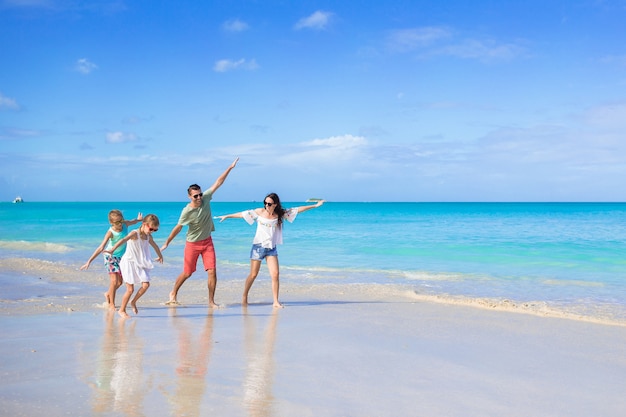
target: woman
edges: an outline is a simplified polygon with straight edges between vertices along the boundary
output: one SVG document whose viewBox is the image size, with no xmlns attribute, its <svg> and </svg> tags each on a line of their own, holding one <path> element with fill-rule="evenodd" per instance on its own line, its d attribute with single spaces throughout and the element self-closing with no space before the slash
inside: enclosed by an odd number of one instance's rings
<svg viewBox="0 0 626 417">
<path fill-rule="evenodd" d="M 281 308 L 283 304 L 279 303 L 279 267 L 277 245 L 282 243 L 282 227 L 284 218 L 293 223 L 298 213 L 322 206 L 325 200 L 319 200 L 315 205 L 302 206 L 288 209 L 284 209 L 281 205 L 279 197 L 276 193 L 270 193 L 264 198 L 264 207 L 217 217 L 221 222 L 229 218 L 242 218 L 250 224 L 257 222 L 257 228 L 250 254 L 250 272 L 246 280 L 242 301 L 243 307 L 248 305 L 248 293 L 259 272 L 262 262 L 265 258 L 272 281 L 273 303 L 274 308 Z"/>
</svg>

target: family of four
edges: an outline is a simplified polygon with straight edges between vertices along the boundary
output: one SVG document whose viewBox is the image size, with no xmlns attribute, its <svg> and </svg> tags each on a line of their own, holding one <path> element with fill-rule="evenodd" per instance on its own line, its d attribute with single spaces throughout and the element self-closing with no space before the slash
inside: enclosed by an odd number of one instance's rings
<svg viewBox="0 0 626 417">
<path fill-rule="evenodd" d="M 159 229 L 159 219 L 153 213 L 143 217 L 140 212 L 135 220 L 125 221 L 118 209 L 109 213 L 109 220 L 111 227 L 106 233 L 103 241 L 85 265 L 80 269 L 87 269 L 91 263 L 100 253 L 104 253 L 104 261 L 110 277 L 109 289 L 104 297 L 110 308 L 115 309 L 115 292 L 123 282 L 127 284 L 119 312 L 122 317 L 127 317 L 126 308 L 129 301 L 134 312 L 138 312 L 136 302 L 148 290 L 150 278 L 150 270 L 153 266 L 150 251 L 151 246 L 157 255 L 156 262 L 163 262 L 162 253 L 186 225 L 187 230 L 184 254 L 183 271 L 179 274 L 169 295 L 168 305 L 176 305 L 178 293 L 182 285 L 195 272 L 199 257 L 208 276 L 208 302 L 211 307 L 216 308 L 215 295 L 217 280 L 215 251 L 211 235 L 215 228 L 210 203 L 213 195 L 222 185 L 240 158 L 237 158 L 216 180 L 211 187 L 204 191 L 198 184 L 192 184 L 188 189 L 188 197 L 190 201 L 183 209 L 177 223 L 160 249 L 152 238 L 152 233 Z M 245 307 L 248 303 L 248 293 L 258 274 L 263 260 L 266 260 L 272 284 L 273 307 L 283 307 L 279 301 L 279 267 L 277 245 L 282 243 L 282 227 L 284 220 L 293 222 L 299 213 L 321 206 L 325 200 L 321 200 L 314 204 L 286 209 L 282 207 L 279 197 L 276 193 L 270 193 L 264 198 L 263 207 L 215 217 L 221 221 L 231 218 L 242 218 L 251 225 L 256 222 L 257 227 L 250 253 L 250 271 L 245 283 L 242 302 Z M 142 221 L 141 228 L 128 233 L 127 227 Z M 131 301 L 135 285 L 141 286 Z"/>
</svg>

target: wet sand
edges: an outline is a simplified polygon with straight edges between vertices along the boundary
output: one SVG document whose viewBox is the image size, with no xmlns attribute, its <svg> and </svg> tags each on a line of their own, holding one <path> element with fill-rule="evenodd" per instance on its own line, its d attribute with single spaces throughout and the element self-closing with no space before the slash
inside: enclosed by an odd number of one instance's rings
<svg viewBox="0 0 626 417">
<path fill-rule="evenodd" d="M 139 302 L 139 315 L 125 320 L 100 306 L 103 289 L 85 295 L 3 302 L 0 318 L 3 334 L 1 349 L 0 411 L 2 415 L 55 417 L 68 415 L 145 416 L 397 416 L 402 415 L 425 416 L 622 416 L 626 407 L 626 327 L 457 305 L 450 305 L 385 294 L 359 287 L 298 287 L 284 283 L 280 293 L 285 309 L 272 309 L 269 283 L 259 282 L 252 288 L 251 305 L 244 309 L 239 302 L 242 282 L 219 282 L 217 299 L 224 307 L 215 311 L 206 307 L 205 281 L 198 277 L 184 285 L 178 297 L 184 306 L 164 307 L 171 282 L 156 283 Z"/>
</svg>

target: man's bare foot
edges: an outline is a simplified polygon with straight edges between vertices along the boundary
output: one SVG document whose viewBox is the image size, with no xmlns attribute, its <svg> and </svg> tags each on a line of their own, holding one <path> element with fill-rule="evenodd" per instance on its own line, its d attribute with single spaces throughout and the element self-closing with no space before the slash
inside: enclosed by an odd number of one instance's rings
<svg viewBox="0 0 626 417">
<path fill-rule="evenodd" d="M 135 303 L 131 303 L 132 311 L 133 309 L 134 314 L 138 314 L 138 310 Z"/>
<path fill-rule="evenodd" d="M 128 318 L 130 317 L 125 311 L 119 310 L 118 313 L 122 318 Z"/>
<path fill-rule="evenodd" d="M 177 305 L 181 304 L 177 301 L 176 296 L 176 295 L 174 292 L 170 292 L 169 296 L 169 300 L 164 304 L 167 305 Z"/>
</svg>

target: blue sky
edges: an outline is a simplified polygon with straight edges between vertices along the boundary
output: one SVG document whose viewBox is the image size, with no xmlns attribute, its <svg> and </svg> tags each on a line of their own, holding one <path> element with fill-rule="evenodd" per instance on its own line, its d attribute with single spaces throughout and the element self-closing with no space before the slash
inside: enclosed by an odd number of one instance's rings
<svg viewBox="0 0 626 417">
<path fill-rule="evenodd" d="M 319 196 L 331 201 L 626 201 L 626 0 L 423 1 L 391 0 L 381 2 L 313 1 L 158 1 L 0 0 L 0 201 L 9 201 L 19 194 L 27 201 L 185 201 L 188 184 L 197 183 L 207 188 L 237 155 L 241 161 L 214 199 L 222 201 L 257 201 L 273 190 L 288 202 Z"/>
</svg>

